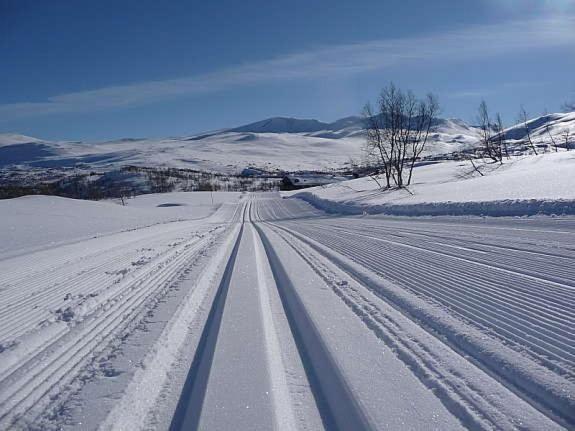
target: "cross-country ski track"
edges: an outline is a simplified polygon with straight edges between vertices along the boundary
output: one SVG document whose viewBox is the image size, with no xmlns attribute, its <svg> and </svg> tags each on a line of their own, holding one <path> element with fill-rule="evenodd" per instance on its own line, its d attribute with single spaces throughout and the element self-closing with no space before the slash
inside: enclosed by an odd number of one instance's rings
<svg viewBox="0 0 575 431">
<path fill-rule="evenodd" d="M 340 216 L 326 214 L 297 198 L 283 199 L 276 193 L 251 193 L 221 205 L 215 213 L 204 219 L 164 223 L 40 249 L 0 259 L 0 429 L 16 429 L 325 430 L 471 429 L 476 430 L 550 430 L 575 429 L 575 219 L 555 217 L 515 218 Z"/>
</svg>

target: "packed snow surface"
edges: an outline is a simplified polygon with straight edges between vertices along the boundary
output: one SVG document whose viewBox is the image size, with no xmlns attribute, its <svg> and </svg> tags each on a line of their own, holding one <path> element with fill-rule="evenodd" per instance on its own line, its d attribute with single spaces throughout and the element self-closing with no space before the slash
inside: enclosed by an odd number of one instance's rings
<svg viewBox="0 0 575 431">
<path fill-rule="evenodd" d="M 575 427 L 575 219 L 567 217 L 508 218 L 355 216 L 327 214 L 300 199 L 282 199 L 278 193 L 218 194 L 198 193 L 141 196 L 123 206 L 117 202 L 86 202 L 38 196 L 4 201 L 0 213 L 3 228 L 0 261 L 0 429 L 162 430 L 215 429 L 314 429 L 561 430 Z M 504 166 L 499 175 L 551 163 L 555 168 L 571 162 L 562 154 Z M 553 197 L 567 197 L 560 188 Z M 484 199 L 481 189 L 473 198 Z"/>
</svg>

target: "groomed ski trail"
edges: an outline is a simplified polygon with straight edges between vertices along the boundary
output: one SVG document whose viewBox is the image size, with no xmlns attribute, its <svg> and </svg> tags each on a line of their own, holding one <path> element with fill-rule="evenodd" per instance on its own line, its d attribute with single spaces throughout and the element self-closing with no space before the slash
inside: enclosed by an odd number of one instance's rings
<svg viewBox="0 0 575 431">
<path fill-rule="evenodd" d="M 65 406 L 67 397 L 77 399 L 67 386 L 78 381 L 111 344 L 119 356 L 130 351 L 121 338 L 147 314 L 153 316 L 156 309 L 149 306 L 176 286 L 181 293 L 155 338 L 141 338 L 147 350 L 133 376 L 112 399 L 110 410 L 99 423 L 87 421 L 87 429 L 254 430 L 371 430 L 390 429 L 557 430 L 574 428 L 575 394 L 575 222 L 572 218 L 490 219 L 451 217 L 421 218 L 328 215 L 298 199 L 282 199 L 277 193 L 250 193 L 204 220 L 171 223 L 69 244 L 1 261 L 0 341 L 5 347 L 0 353 L 0 425 L 16 429 L 57 427 L 75 430 L 74 423 L 52 421 L 48 411 Z M 75 390 L 90 400 L 89 390 L 78 384 Z M 89 416 L 88 403 L 79 410 Z"/>
</svg>

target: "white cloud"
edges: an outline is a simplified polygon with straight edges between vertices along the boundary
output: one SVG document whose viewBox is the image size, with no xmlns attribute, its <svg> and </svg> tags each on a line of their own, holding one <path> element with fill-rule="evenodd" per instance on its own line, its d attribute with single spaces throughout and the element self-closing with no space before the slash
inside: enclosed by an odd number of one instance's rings
<svg viewBox="0 0 575 431">
<path fill-rule="evenodd" d="M 251 64 L 240 65 L 206 74 L 159 81 L 150 81 L 58 95 L 41 102 L 16 103 L 0 105 L 0 117 L 5 120 L 47 114 L 73 112 L 84 112 L 112 108 L 136 106 L 172 98 L 224 90 L 229 88 L 267 82 L 310 79 L 347 75 L 376 70 L 383 70 L 391 66 L 435 61 L 444 62 L 487 58 L 495 55 L 527 50 L 534 51 L 554 47 L 575 46 L 575 16 L 564 15 L 527 21 L 519 21 L 496 25 L 480 26 L 424 37 L 372 41 L 319 48 L 306 52 L 291 54 Z"/>
</svg>

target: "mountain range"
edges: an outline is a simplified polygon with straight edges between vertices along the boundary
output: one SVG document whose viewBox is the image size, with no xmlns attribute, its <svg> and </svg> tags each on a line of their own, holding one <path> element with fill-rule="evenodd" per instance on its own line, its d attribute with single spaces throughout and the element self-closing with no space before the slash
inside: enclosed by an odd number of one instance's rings
<svg viewBox="0 0 575 431">
<path fill-rule="evenodd" d="M 106 170 L 128 165 L 155 167 L 165 166 L 226 173 L 235 173 L 249 166 L 267 170 L 322 170 L 342 167 L 352 160 L 360 161 L 363 154 L 364 140 L 361 117 L 351 116 L 329 123 L 311 119 L 302 119 L 275 117 L 237 127 L 189 136 L 158 139 L 123 139 L 93 143 L 62 141 L 49 141 L 17 134 L 0 134 L 0 168 L 8 168 L 12 166 L 48 168 L 67 168 L 79 166 Z M 434 122 L 424 156 L 439 156 L 472 148 L 478 144 L 480 129 L 459 119 L 438 119 Z M 540 142 L 549 142 L 552 135 L 560 142 L 560 135 L 566 130 L 570 130 L 571 136 L 575 136 L 575 113 L 557 113 L 534 118 L 527 123 L 532 138 Z M 526 136 L 526 125 L 518 124 L 505 130 L 506 137 L 513 142 L 522 142 Z"/>
</svg>

